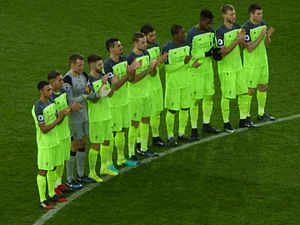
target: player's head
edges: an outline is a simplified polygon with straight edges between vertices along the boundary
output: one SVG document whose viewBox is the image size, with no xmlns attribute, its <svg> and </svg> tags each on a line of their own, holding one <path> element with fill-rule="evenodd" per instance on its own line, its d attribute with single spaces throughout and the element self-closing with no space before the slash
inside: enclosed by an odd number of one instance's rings
<svg viewBox="0 0 300 225">
<path fill-rule="evenodd" d="M 199 25 L 202 31 L 203 30 L 207 30 L 212 25 L 214 16 L 212 12 L 209 10 L 205 10 L 207 9 L 200 11 L 200 20 Z"/>
<path fill-rule="evenodd" d="M 174 40 L 178 41 L 179 42 L 183 42 L 185 40 L 186 36 L 186 34 L 184 28 L 180 25 L 173 25 L 171 28 L 171 34 Z"/>
<path fill-rule="evenodd" d="M 56 70 L 53 70 L 49 72 L 47 77 L 48 81 L 51 85 L 54 91 L 55 90 L 60 90 L 62 88 L 63 84 L 63 80 L 62 76 L 60 72 Z"/>
<path fill-rule="evenodd" d="M 77 74 L 81 74 L 83 71 L 83 63 L 84 65 L 83 59 L 84 59 L 82 55 L 78 53 L 76 53 L 72 54 L 69 58 L 69 63 L 72 71 Z"/>
<path fill-rule="evenodd" d="M 156 32 L 152 25 L 148 24 L 146 24 L 142 26 L 140 31 L 146 35 L 147 42 L 150 44 L 151 44 L 155 43 L 156 39 Z"/>
<path fill-rule="evenodd" d="M 115 38 L 111 38 L 107 40 L 106 41 L 106 48 L 107 50 L 110 54 L 119 55 L 123 54 L 123 47 L 120 41 L 118 40 L 120 39 Z"/>
<path fill-rule="evenodd" d="M 248 11 L 250 15 L 250 19 L 255 22 L 258 23 L 262 21 L 263 13 L 262 7 L 257 4 L 252 4 L 248 7 Z"/>
<path fill-rule="evenodd" d="M 101 73 L 103 68 L 103 61 L 101 56 L 94 54 L 95 55 L 90 55 L 88 58 L 88 63 L 91 71 L 92 70 L 93 70 L 97 72 L 97 73 Z"/>
<path fill-rule="evenodd" d="M 132 39 L 135 49 L 136 48 L 141 51 L 145 51 L 147 49 L 147 45 L 146 38 L 145 34 L 140 32 L 137 32 L 133 34 Z"/>
<path fill-rule="evenodd" d="M 45 97 L 49 99 L 52 95 L 52 88 L 50 84 L 48 83 L 50 82 L 44 81 L 39 81 L 37 85 L 37 88 L 40 94 L 40 96 L 41 96 Z"/>
<path fill-rule="evenodd" d="M 234 8 L 235 7 L 229 4 L 226 4 L 221 7 L 221 12 L 223 16 L 224 20 L 224 22 L 229 22 L 227 23 L 234 24 L 236 21 L 236 13 Z"/>
</svg>

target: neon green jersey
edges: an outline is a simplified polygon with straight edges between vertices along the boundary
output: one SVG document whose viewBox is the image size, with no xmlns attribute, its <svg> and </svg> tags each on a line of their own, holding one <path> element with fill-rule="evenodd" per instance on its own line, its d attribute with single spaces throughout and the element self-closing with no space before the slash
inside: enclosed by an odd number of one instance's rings
<svg viewBox="0 0 300 225">
<path fill-rule="evenodd" d="M 59 112 L 68 108 L 69 107 L 66 93 L 62 93 L 58 92 L 60 93 L 53 93 L 53 96 L 57 111 Z M 70 137 L 69 120 L 69 116 L 65 116 L 62 122 L 56 127 L 59 138 L 60 139 L 64 139 Z"/>
<path fill-rule="evenodd" d="M 168 54 L 167 62 L 165 63 L 166 79 L 166 88 L 174 89 L 178 89 L 182 88 L 187 87 L 188 83 L 187 65 L 185 65 L 184 61 L 186 57 L 190 54 L 190 48 L 187 42 L 185 42 L 178 44 L 174 44 L 173 42 L 169 42 L 168 44 L 163 47 L 163 53 L 167 52 Z"/>
<path fill-rule="evenodd" d="M 47 149 L 52 148 L 59 145 L 59 141 L 56 127 L 55 127 L 45 134 L 42 132 L 39 126 L 40 123 L 45 123 L 46 126 L 52 124 L 56 119 L 57 113 L 55 104 L 51 102 L 45 103 L 40 100 L 33 106 L 32 111 L 32 115 L 34 119 L 36 128 L 36 138 L 38 149 L 39 150 Z"/>
<path fill-rule="evenodd" d="M 110 108 L 109 97 L 102 97 L 98 98 L 94 96 L 93 100 L 89 100 L 88 103 L 88 110 L 89 122 L 98 122 L 107 120 L 111 118 L 111 112 Z M 89 84 L 90 92 L 91 90 L 94 94 L 99 92 L 100 88 L 102 87 L 102 83 L 101 76 L 99 76 L 99 78 L 92 77 L 94 76 L 89 76 Z M 108 82 L 107 84 L 107 90 L 110 88 Z"/>
<path fill-rule="evenodd" d="M 222 60 L 218 61 L 218 72 L 221 73 L 230 73 L 238 71 L 242 69 L 243 67 L 241 57 L 240 48 L 238 44 L 230 53 L 225 56 Z M 231 29 L 228 28 L 223 24 L 216 29 L 216 42 L 218 47 L 227 47 L 231 45 L 234 41 L 236 41 L 238 35 L 241 30 L 239 25 L 235 23 Z"/>
<path fill-rule="evenodd" d="M 244 49 L 243 53 L 245 54 L 243 55 L 244 61 L 244 67 L 248 67 L 253 68 L 260 67 L 264 66 L 268 64 L 267 50 L 266 49 L 265 42 L 263 39 L 258 46 L 251 52 L 250 52 L 246 49 Z M 263 21 L 257 24 L 254 24 L 250 22 L 252 21 L 247 21 L 242 27 L 246 30 L 245 39 L 246 43 L 254 41 L 258 40 L 257 39 L 261 34 L 262 30 L 265 28 L 267 24 Z"/>
<path fill-rule="evenodd" d="M 150 95 L 149 80 L 150 74 L 147 74 L 144 78 L 135 83 L 129 83 L 128 86 L 128 92 L 129 98 L 140 98 L 147 97 Z M 136 70 L 136 74 L 139 74 L 144 71 L 147 70 L 150 64 L 150 56 L 145 53 L 142 55 L 136 55 L 133 51 L 127 56 L 128 64 L 132 64 L 135 60 L 137 62 L 142 61 L 142 65 Z"/>
<path fill-rule="evenodd" d="M 120 56 L 118 62 L 113 61 L 110 57 L 105 61 L 104 65 L 104 69 L 105 73 L 111 72 L 115 75 L 117 75 L 121 80 L 127 73 L 127 68 L 128 64 L 125 57 L 124 56 Z M 126 81 L 119 89 L 115 91 L 113 96 L 110 99 L 110 105 L 113 107 L 119 107 L 124 106 L 128 104 L 128 82 Z"/>
<path fill-rule="evenodd" d="M 154 76 L 150 76 L 149 80 L 150 90 L 154 91 L 157 90 L 162 89 L 162 86 L 160 76 L 159 70 L 157 67 L 157 74 Z M 150 57 L 150 61 L 157 60 L 161 53 L 159 44 L 157 43 L 155 43 L 152 47 L 148 48 L 147 51 Z"/>
</svg>

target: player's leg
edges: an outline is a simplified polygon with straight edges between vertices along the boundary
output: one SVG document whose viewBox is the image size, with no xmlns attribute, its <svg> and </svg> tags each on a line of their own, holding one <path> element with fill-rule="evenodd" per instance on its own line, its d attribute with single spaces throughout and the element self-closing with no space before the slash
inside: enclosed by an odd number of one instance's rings
<svg viewBox="0 0 300 225">
<path fill-rule="evenodd" d="M 158 146 L 163 146 L 165 145 L 164 141 L 160 138 L 159 130 L 160 122 L 160 116 L 163 109 L 163 91 L 161 87 L 153 92 L 152 103 L 152 115 L 150 119 L 150 123 L 152 130 L 152 144 Z"/>
<path fill-rule="evenodd" d="M 258 116 L 257 118 L 261 121 L 274 121 L 275 119 L 274 117 L 270 116 L 265 113 L 265 107 L 267 98 L 267 94 L 269 77 L 269 73 L 268 66 L 263 66 L 265 67 L 262 67 L 260 72 L 260 76 L 258 80 L 257 93 L 258 114 Z"/>
<path fill-rule="evenodd" d="M 213 99 L 214 93 L 215 95 L 214 80 L 214 74 L 212 70 L 210 72 L 204 75 L 204 95 L 202 103 L 203 119 L 203 129 L 205 132 L 212 133 L 220 133 L 220 130 L 218 130 L 210 125 L 210 121 L 213 109 L 213 103 L 214 105 Z"/>
<path fill-rule="evenodd" d="M 189 114 L 189 112 L 191 104 L 191 92 L 189 87 L 184 88 L 180 89 L 180 104 L 179 121 L 178 140 L 185 142 L 190 142 L 193 140 L 185 135 L 185 131 L 187 126 Z"/>
<path fill-rule="evenodd" d="M 236 97 L 236 74 L 234 73 L 220 73 L 219 75 L 221 86 L 222 97 L 221 98 L 221 109 L 223 121 L 223 127 L 225 131 L 232 133 L 234 132 L 234 130 L 231 125 L 229 117 L 230 117 L 230 101 Z"/>
<path fill-rule="evenodd" d="M 42 208 L 49 209 L 53 209 L 54 207 L 53 205 L 49 204 L 46 197 L 47 181 L 46 177 L 47 171 L 48 170 L 39 170 L 38 174 L 37 175 L 37 182 L 38 190 L 40 201 L 40 205 Z"/>
<path fill-rule="evenodd" d="M 166 118 L 166 125 L 167 129 L 168 139 L 166 146 L 170 147 L 174 147 L 179 145 L 178 144 L 175 140 L 174 135 L 174 131 L 175 115 L 180 109 L 180 93 L 178 89 L 174 89 L 166 88 L 165 97 L 165 108 L 167 109 Z"/>
<path fill-rule="evenodd" d="M 90 122 L 90 126 L 91 130 L 90 135 L 91 147 L 89 151 L 89 173 L 88 177 L 96 181 L 97 182 L 102 182 L 103 180 L 98 176 L 97 175 L 96 171 L 96 167 L 98 156 L 100 149 L 100 143 L 94 143 L 97 142 L 97 139 L 94 139 L 94 136 L 92 130 L 93 130 L 92 127 L 93 126 Z"/>
<path fill-rule="evenodd" d="M 83 188 L 81 187 L 83 186 L 79 183 L 75 181 L 73 173 L 74 169 L 74 166 L 76 158 L 76 154 L 78 150 L 80 145 L 80 141 L 81 137 L 80 132 L 76 132 L 81 129 L 81 123 L 70 123 L 71 139 L 70 159 L 66 162 L 67 176 L 67 180 L 66 185 L 70 188 L 74 190 Z"/>
<path fill-rule="evenodd" d="M 244 128 L 254 128 L 258 127 L 251 121 L 251 111 L 252 99 L 256 92 L 257 83 L 259 75 L 258 72 L 257 68 L 249 68 L 245 67 L 243 70 L 243 73 L 246 78 L 246 81 L 248 89 L 248 95 L 243 96 L 239 97 L 239 104 L 245 99 L 243 99 L 244 97 L 247 101 L 248 102 L 244 104 L 247 105 L 246 120 L 240 120 L 239 127 Z"/>
</svg>

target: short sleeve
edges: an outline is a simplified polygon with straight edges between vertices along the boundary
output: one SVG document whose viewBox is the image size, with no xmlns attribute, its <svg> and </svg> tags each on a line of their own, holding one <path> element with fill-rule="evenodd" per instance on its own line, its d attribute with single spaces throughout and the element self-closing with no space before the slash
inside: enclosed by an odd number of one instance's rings
<svg viewBox="0 0 300 225">
<path fill-rule="evenodd" d="M 218 28 L 215 33 L 217 47 L 223 47 L 224 45 L 224 33 L 221 28 Z"/>
<path fill-rule="evenodd" d="M 35 113 L 37 120 L 39 124 L 44 123 L 43 109 L 40 105 L 40 104 L 37 103 L 35 106 Z"/>
</svg>

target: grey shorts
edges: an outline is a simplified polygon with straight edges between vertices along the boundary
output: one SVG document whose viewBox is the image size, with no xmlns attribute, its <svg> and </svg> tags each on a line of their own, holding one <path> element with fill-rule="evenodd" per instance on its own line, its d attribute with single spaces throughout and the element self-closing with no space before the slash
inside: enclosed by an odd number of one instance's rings
<svg viewBox="0 0 300 225">
<path fill-rule="evenodd" d="M 71 135 L 72 139 L 76 140 L 80 140 L 83 139 L 84 136 L 88 136 L 89 135 L 88 122 L 89 121 L 84 121 L 86 122 L 78 123 L 70 123 L 69 125 L 71 133 Z"/>
</svg>

